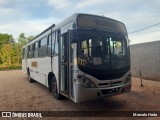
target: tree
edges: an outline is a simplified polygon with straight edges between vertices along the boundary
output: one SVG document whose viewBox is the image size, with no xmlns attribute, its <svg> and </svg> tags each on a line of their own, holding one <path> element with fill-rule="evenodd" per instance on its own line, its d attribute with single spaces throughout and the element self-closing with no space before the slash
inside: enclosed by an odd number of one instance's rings
<svg viewBox="0 0 160 120">
<path fill-rule="evenodd" d="M 14 62 L 16 65 L 20 65 L 21 64 L 22 56 L 22 46 L 21 46 L 17 43 L 15 43 L 14 46 L 13 50 L 14 48 L 14 56 L 13 60 L 17 60 Z"/>
<path fill-rule="evenodd" d="M 13 35 L 5 34 L 0 33 L 0 64 L 4 63 L 2 61 L 2 56 L 3 58 L 1 51 L 3 45 L 6 44 L 14 44 L 15 42 L 13 37 L 11 36 Z"/>
<path fill-rule="evenodd" d="M 13 35 L 5 34 L 0 33 L 0 47 L 4 44 L 6 44 L 13 43 L 11 44 L 15 43 L 14 38 L 11 36 Z"/>
<path fill-rule="evenodd" d="M 18 42 L 20 46 L 25 46 L 23 45 L 27 44 L 27 38 L 25 37 L 25 33 L 22 33 L 19 35 Z"/>
<path fill-rule="evenodd" d="M 33 36 L 26 37 L 25 34 L 26 33 L 22 33 L 19 35 L 18 42 L 16 43 L 13 37 L 11 36 L 13 35 L 5 34 L 1 34 L 0 32 L 0 65 L 7 67 L 12 66 L 19 66 L 21 64 L 22 56 L 22 48 L 26 43 L 27 45 L 27 42 L 32 40 L 35 37 Z"/>
<path fill-rule="evenodd" d="M 28 42 L 32 40 L 33 40 L 34 36 L 30 36 L 27 38 Z"/>
<path fill-rule="evenodd" d="M 27 44 L 28 40 L 28 39 L 25 35 L 25 33 L 21 33 L 19 36 L 18 41 L 18 43 L 14 44 L 14 48 L 16 52 L 16 58 L 15 59 L 17 60 L 16 64 L 21 64 L 22 55 L 21 57 L 22 51 L 22 47 Z"/>
<path fill-rule="evenodd" d="M 4 65 L 10 66 L 12 64 L 13 50 L 12 52 L 13 45 L 11 44 L 6 44 L 2 45 L 0 56 L 1 56 L 1 60 Z"/>
<path fill-rule="evenodd" d="M 9 43 L 14 44 L 15 42 L 15 40 L 12 35 L 10 35 L 10 39 Z"/>
</svg>

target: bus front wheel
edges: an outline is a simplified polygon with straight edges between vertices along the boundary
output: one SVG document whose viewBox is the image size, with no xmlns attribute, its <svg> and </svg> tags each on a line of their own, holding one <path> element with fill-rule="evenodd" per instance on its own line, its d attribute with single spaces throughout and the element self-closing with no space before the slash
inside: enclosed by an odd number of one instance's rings
<svg viewBox="0 0 160 120">
<path fill-rule="evenodd" d="M 63 96 L 58 93 L 57 84 L 55 77 L 52 78 L 52 83 L 51 88 L 52 86 L 52 92 L 55 99 L 60 100 L 62 97 Z"/>
</svg>

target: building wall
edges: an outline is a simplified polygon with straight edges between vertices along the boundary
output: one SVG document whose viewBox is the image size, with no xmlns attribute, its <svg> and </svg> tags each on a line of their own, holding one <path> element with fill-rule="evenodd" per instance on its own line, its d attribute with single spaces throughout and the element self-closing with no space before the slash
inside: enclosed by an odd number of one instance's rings
<svg viewBox="0 0 160 120">
<path fill-rule="evenodd" d="M 137 44 L 131 45 L 131 68 L 132 76 L 137 76 L 135 77 L 139 76 L 139 71 L 141 70 L 142 77 L 145 79 L 159 80 L 160 82 L 160 41 L 154 41 L 156 42 L 152 42 Z"/>
</svg>

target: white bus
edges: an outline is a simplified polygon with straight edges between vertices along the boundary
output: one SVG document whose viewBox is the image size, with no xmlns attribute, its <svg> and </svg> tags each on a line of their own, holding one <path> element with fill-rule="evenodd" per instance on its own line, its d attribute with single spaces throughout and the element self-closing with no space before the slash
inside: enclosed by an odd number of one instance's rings
<svg viewBox="0 0 160 120">
<path fill-rule="evenodd" d="M 120 22 L 103 16 L 99 16 L 93 15 L 76 13 L 64 21 L 57 25 L 53 25 L 48 28 L 38 35 L 31 41 L 27 45 L 23 47 L 22 64 L 22 68 L 24 72 L 28 75 L 29 82 L 37 81 L 42 84 L 48 87 L 50 91 L 56 99 L 61 99 L 63 95 L 76 103 L 107 97 L 124 93 L 129 92 L 131 89 L 130 59 L 130 53 L 129 42 L 126 28 L 124 24 Z"/>
</svg>

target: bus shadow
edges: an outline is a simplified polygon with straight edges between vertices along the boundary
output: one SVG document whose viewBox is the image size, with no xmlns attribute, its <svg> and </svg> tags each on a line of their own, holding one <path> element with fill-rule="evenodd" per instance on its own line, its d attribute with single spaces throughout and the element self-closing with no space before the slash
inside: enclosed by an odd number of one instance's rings
<svg viewBox="0 0 160 120">
<path fill-rule="evenodd" d="M 116 100 L 116 99 L 109 97 L 111 98 L 100 99 L 84 103 L 80 104 L 86 107 L 86 109 L 93 111 L 93 110 L 96 111 L 109 111 L 121 109 L 123 106 L 123 104 L 119 101 Z"/>
<path fill-rule="evenodd" d="M 66 104 L 67 111 L 113 111 L 117 110 L 116 111 L 123 108 L 126 105 L 121 102 L 111 97 L 110 98 L 98 99 L 99 100 L 90 101 L 82 103 L 75 103 L 69 100 L 63 100 L 61 101 L 65 106 Z"/>
<path fill-rule="evenodd" d="M 63 104 L 67 111 L 112 111 L 121 109 L 126 105 L 123 102 L 118 100 L 113 96 L 113 97 L 104 98 L 90 101 L 82 103 L 75 103 L 72 101 L 64 97 L 62 100 L 58 100 L 56 101 L 60 104 Z M 45 86 L 37 82 L 32 83 L 34 84 L 39 88 L 42 90 L 44 90 L 46 94 L 52 96 L 52 93 L 49 93 L 48 88 Z M 54 96 L 53 99 L 55 99 Z"/>
</svg>

